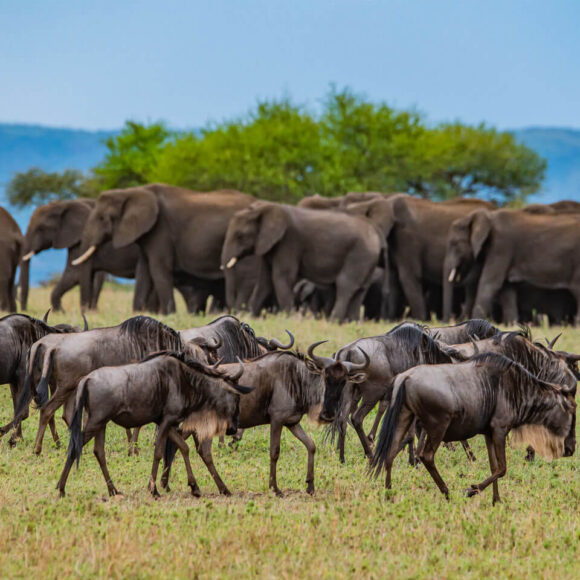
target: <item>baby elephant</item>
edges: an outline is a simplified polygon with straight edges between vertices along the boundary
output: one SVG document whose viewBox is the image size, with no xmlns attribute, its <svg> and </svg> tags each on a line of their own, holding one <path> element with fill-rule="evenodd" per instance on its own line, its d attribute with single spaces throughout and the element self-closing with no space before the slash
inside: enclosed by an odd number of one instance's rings
<svg viewBox="0 0 580 580">
<path fill-rule="evenodd" d="M 200 496 L 200 489 L 194 477 L 189 460 L 189 449 L 176 428 L 186 417 L 188 429 L 194 430 L 200 442 L 224 434 L 233 435 L 238 428 L 240 394 L 251 393 L 251 388 L 239 386 L 237 382 L 244 370 L 241 361 L 239 371 L 229 376 L 214 367 L 209 367 L 186 357 L 185 353 L 162 351 L 153 354 L 138 363 L 114 367 L 103 367 L 92 372 L 80 381 L 76 395 L 75 408 L 70 427 L 71 434 L 67 459 L 57 487 L 63 498 L 69 472 L 75 460 L 79 463 L 83 447 L 95 437 L 94 451 L 107 485 L 109 495 L 113 496 L 119 493 L 113 484 L 107 468 L 104 448 L 106 427 L 110 421 L 128 429 L 154 423 L 158 425 L 149 489 L 155 498 L 159 496 L 156 485 L 158 467 L 169 437 L 176 445 L 184 457 L 189 485 L 194 496 Z M 205 463 L 218 485 L 223 484 L 212 464 Z M 83 409 L 87 411 L 88 417 L 82 430 Z"/>
</svg>

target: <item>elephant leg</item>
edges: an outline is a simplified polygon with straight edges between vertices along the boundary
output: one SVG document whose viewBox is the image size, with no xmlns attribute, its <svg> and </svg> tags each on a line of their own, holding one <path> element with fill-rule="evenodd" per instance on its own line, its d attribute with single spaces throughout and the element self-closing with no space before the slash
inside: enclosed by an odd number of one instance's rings
<svg viewBox="0 0 580 580">
<path fill-rule="evenodd" d="M 477 295 L 473 312 L 473 315 L 477 317 L 485 317 L 491 312 L 492 302 L 504 284 L 507 277 L 511 256 L 507 253 L 499 255 L 490 254 L 488 257 L 482 271 L 478 286 Z"/>
<path fill-rule="evenodd" d="M 95 310 L 97 309 L 98 302 L 104 283 L 106 279 L 106 273 L 103 271 L 99 271 L 94 273 L 93 278 L 92 290 L 91 294 L 90 303 L 90 309 Z"/>
<path fill-rule="evenodd" d="M 294 307 L 294 297 L 293 288 L 296 282 L 297 272 L 297 267 L 290 264 L 282 264 L 280 260 L 272 265 L 272 278 L 277 301 L 281 309 L 287 312 L 291 312 Z"/>
<path fill-rule="evenodd" d="M 519 319 L 519 315 L 517 301 L 517 293 L 515 287 L 508 283 L 503 286 L 499 294 L 499 301 L 501 306 L 502 312 L 503 324 L 510 325 L 516 323 Z"/>
<path fill-rule="evenodd" d="M 427 320 L 427 309 L 419 269 L 410 264 L 402 263 L 398 265 L 399 279 L 406 299 L 410 307 L 413 318 L 420 320 Z"/>
<path fill-rule="evenodd" d="M 149 270 L 153 283 L 155 291 L 159 300 L 160 309 L 160 313 L 165 314 L 174 313 L 176 309 L 173 288 L 173 264 L 171 258 L 163 254 L 157 255 L 148 258 Z"/>
<path fill-rule="evenodd" d="M 153 281 L 150 275 L 146 259 L 144 257 L 140 257 L 137 263 L 135 275 L 135 286 L 133 300 L 133 311 L 137 312 L 146 311 L 156 313 L 159 311 L 159 303 L 153 285 Z"/>
</svg>

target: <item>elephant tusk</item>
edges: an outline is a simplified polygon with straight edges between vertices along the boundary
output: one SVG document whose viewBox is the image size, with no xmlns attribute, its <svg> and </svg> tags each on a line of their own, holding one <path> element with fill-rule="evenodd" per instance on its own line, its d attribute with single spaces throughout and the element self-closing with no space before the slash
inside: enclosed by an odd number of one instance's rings
<svg viewBox="0 0 580 580">
<path fill-rule="evenodd" d="M 35 254 L 35 252 L 33 251 L 31 251 L 22 257 L 22 261 L 26 262 L 30 260 Z"/>
<path fill-rule="evenodd" d="M 232 269 L 230 268 L 234 267 L 237 262 L 237 257 L 233 257 L 227 262 L 226 267 L 228 269 Z"/>
<path fill-rule="evenodd" d="M 77 266 L 82 264 L 88 260 L 94 253 L 97 249 L 97 245 L 92 245 L 86 252 L 72 262 L 72 266 Z"/>
<path fill-rule="evenodd" d="M 448 280 L 448 282 L 453 282 L 454 279 L 456 274 L 456 268 L 453 268 L 449 275 Z"/>
</svg>

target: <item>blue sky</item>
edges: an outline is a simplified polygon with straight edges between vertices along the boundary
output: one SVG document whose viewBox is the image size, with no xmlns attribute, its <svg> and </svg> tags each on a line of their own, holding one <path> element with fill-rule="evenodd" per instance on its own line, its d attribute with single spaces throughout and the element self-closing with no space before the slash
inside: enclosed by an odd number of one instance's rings
<svg viewBox="0 0 580 580">
<path fill-rule="evenodd" d="M 190 128 L 241 114 L 259 99 L 291 95 L 295 101 L 315 106 L 331 84 L 346 85 L 372 99 L 403 108 L 415 107 L 434 121 L 458 119 L 470 123 L 485 121 L 504 129 L 533 125 L 580 127 L 580 2 L 573 0 L 510 0 L 481 2 L 433 0 L 380 1 L 229 0 L 177 1 L 0 0 L 0 122 L 21 122 L 84 128 L 118 128 L 128 117 L 140 121 L 164 120 L 176 127 Z"/>
</svg>

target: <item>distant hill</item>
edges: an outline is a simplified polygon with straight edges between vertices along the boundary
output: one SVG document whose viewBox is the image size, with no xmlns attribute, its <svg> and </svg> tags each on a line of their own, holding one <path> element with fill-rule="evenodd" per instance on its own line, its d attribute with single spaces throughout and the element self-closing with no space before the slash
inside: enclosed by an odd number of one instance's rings
<svg viewBox="0 0 580 580">
<path fill-rule="evenodd" d="M 105 154 L 104 139 L 116 133 L 112 131 L 89 131 L 28 125 L 0 124 L 0 204 L 7 206 L 3 187 L 11 178 L 14 173 L 36 166 L 48 171 L 58 171 L 67 168 L 86 170 L 97 164 Z M 546 203 L 562 199 L 574 199 L 580 201 L 580 130 L 561 128 L 538 128 L 532 127 L 513 131 L 517 138 L 546 158 L 548 162 L 546 180 L 541 192 L 533 200 Z M 65 252 L 52 250 L 33 258 L 32 282 L 36 283 L 63 269 L 65 262 Z M 33 208 L 19 211 L 9 207 L 24 232 Z"/>
<path fill-rule="evenodd" d="M 46 171 L 59 171 L 68 168 L 87 170 L 102 160 L 106 150 L 103 140 L 116 133 L 111 131 L 90 131 L 54 128 L 32 125 L 0 124 L 0 205 L 7 207 L 7 203 L 4 196 L 4 187 L 16 172 L 24 171 L 33 166 L 39 167 Z M 66 250 L 50 250 L 33 258 L 31 273 L 31 283 L 36 284 L 51 277 L 54 273 L 63 271 L 66 261 Z M 18 210 L 8 207 L 23 231 L 25 231 L 33 208 Z"/>
</svg>

